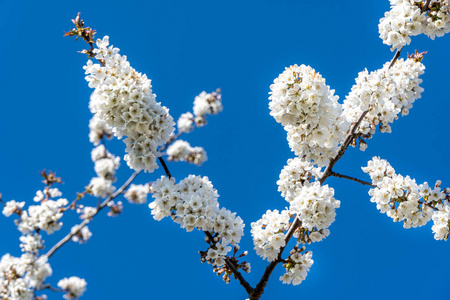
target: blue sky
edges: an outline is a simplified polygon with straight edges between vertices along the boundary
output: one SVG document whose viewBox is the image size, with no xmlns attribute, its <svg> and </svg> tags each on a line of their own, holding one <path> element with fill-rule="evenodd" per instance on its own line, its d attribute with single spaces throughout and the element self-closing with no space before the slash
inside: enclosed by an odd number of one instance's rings
<svg viewBox="0 0 450 300">
<path fill-rule="evenodd" d="M 378 36 L 378 21 L 389 8 L 389 1 L 274 1 L 115 1 L 23 1 L 3 0 L 0 6 L 2 37 L 0 78 L 2 106 L 0 113 L 0 168 L 3 172 L 0 189 L 4 199 L 31 202 L 36 190 L 43 188 L 38 171 L 47 168 L 63 178 L 62 193 L 70 200 L 87 185 L 94 172 L 90 156 L 92 147 L 88 139 L 88 102 L 91 91 L 84 80 L 85 57 L 77 52 L 84 46 L 62 35 L 73 26 L 70 21 L 79 11 L 88 25 L 96 29 L 99 37 L 110 35 L 110 41 L 126 55 L 134 68 L 147 74 L 159 101 L 169 108 L 174 118 L 191 109 L 193 100 L 198 93 L 222 88 L 224 109 L 220 115 L 208 117 L 209 125 L 185 137 L 194 146 L 202 146 L 207 150 L 209 159 L 201 168 L 183 163 L 168 163 L 172 173 L 178 181 L 189 174 L 208 176 L 219 192 L 221 205 L 239 214 L 247 224 L 241 247 L 248 250 L 253 272 L 245 277 L 254 286 L 267 264 L 254 254 L 250 233 L 250 223 L 258 220 L 267 209 L 282 209 L 287 206 L 277 190 L 276 181 L 288 158 L 294 157 L 288 146 L 284 129 L 269 116 L 268 99 L 269 85 L 290 64 L 309 64 L 323 75 L 342 101 L 348 93 L 359 71 L 378 69 L 394 55 Z M 431 223 L 421 228 L 407 230 L 379 212 L 369 200 L 368 188 L 353 182 L 331 178 L 326 182 L 334 187 L 341 204 L 329 237 L 322 242 L 309 246 L 315 262 L 306 280 L 297 287 L 283 285 L 277 280 L 283 270 L 278 268 L 270 280 L 263 299 L 299 298 L 304 299 L 448 299 L 449 243 L 433 240 Z M 86 245 L 68 244 L 50 259 L 54 274 L 49 281 L 55 284 L 60 278 L 76 275 L 86 279 L 89 287 L 83 299 L 246 299 L 245 290 L 234 280 L 228 286 L 212 272 L 211 266 L 200 263 L 198 251 L 206 249 L 201 232 L 187 233 L 169 220 L 154 221 L 147 206 L 125 205 L 123 215 L 113 219 L 102 215 L 91 223 L 92 238 Z M 448 125 L 450 62 L 448 56 L 450 37 L 446 36 L 433 41 L 420 35 L 404 51 L 403 56 L 416 50 L 429 52 L 423 61 L 426 67 L 422 85 L 425 91 L 408 116 L 395 121 L 392 134 L 376 134 L 365 153 L 351 148 L 336 166 L 336 171 L 368 180 L 360 168 L 375 155 L 387 159 L 398 173 L 416 178 L 419 183 L 441 179 L 444 186 L 450 186 Z M 19 255 L 19 234 L 11 220 L 0 216 L 0 254 L 9 253 Z M 76 220 L 68 217 L 61 231 L 45 238 L 48 248 L 64 235 Z M 121 141 L 111 141 L 108 147 L 117 155 L 123 156 L 124 146 Z M 137 182 L 152 181 L 162 175 L 162 168 L 153 173 L 140 175 Z M 122 183 L 131 173 L 124 163 L 117 176 Z M 61 299 L 61 294 L 49 293 L 49 299 Z M 93 206 L 95 200 L 85 200 Z"/>
</svg>

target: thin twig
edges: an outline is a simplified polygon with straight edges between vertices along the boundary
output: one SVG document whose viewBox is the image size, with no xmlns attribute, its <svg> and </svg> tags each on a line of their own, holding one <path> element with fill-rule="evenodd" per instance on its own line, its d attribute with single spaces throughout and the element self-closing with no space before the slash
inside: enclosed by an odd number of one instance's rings
<svg viewBox="0 0 450 300">
<path fill-rule="evenodd" d="M 338 149 L 337 154 L 333 159 L 331 159 L 322 176 L 319 181 L 322 185 L 326 179 L 331 176 L 332 172 L 333 172 L 332 169 L 337 162 L 338 160 L 342 158 L 345 152 L 355 136 L 356 136 L 356 130 L 368 112 L 368 110 L 364 112 L 363 112 L 360 117 L 358 121 L 354 124 L 353 128 L 347 136 L 345 140 Z"/>
<path fill-rule="evenodd" d="M 281 248 L 279 253 L 277 259 L 273 261 L 267 266 L 265 271 L 260 280 L 251 294 L 249 294 L 250 300 L 259 300 L 262 295 L 270 277 L 272 273 L 275 268 L 282 260 L 281 256 L 293 234 L 294 234 L 295 230 L 301 226 L 301 221 L 296 217 L 294 221 L 291 225 L 289 230 L 286 235 L 285 240 L 285 246 Z"/>
<path fill-rule="evenodd" d="M 161 157 L 158 158 L 165 171 L 167 177 L 170 179 L 172 176 L 163 158 Z"/>
<path fill-rule="evenodd" d="M 66 292 L 65 290 L 57 288 L 54 287 L 49 284 L 45 284 L 45 285 L 40 286 L 35 289 L 35 291 L 39 291 L 47 289 L 55 292 Z"/>
<path fill-rule="evenodd" d="M 332 172 L 331 175 L 332 176 L 340 178 L 348 179 L 362 184 L 365 185 L 372 186 L 370 187 L 375 187 L 377 186 L 372 184 L 372 183 L 362 180 L 359 179 L 354 177 L 349 176 L 334 172 Z"/>
<path fill-rule="evenodd" d="M 182 132 L 178 132 L 178 133 L 171 137 L 169 141 L 159 149 L 159 152 L 163 152 L 165 150 L 176 140 L 184 133 Z"/>
<path fill-rule="evenodd" d="M 390 69 L 393 66 L 400 56 L 401 52 L 403 48 L 402 46 L 399 50 L 398 48 L 389 66 Z"/>
<path fill-rule="evenodd" d="M 225 257 L 225 261 L 227 265 L 233 273 L 238 280 L 239 280 L 240 284 L 244 287 L 248 294 L 251 294 L 253 291 L 253 289 L 250 284 L 246 281 L 242 275 L 235 267 L 228 257 Z M 210 232 L 208 231 L 204 231 L 205 235 L 209 238 L 210 241 L 214 243 L 214 238 Z"/>
<path fill-rule="evenodd" d="M 63 238 L 49 250 L 46 254 L 47 257 L 51 257 L 57 250 L 69 241 L 85 226 L 90 223 L 95 216 L 105 207 L 109 204 L 108 203 L 114 199 L 122 193 L 132 182 L 141 171 L 135 171 L 121 187 L 114 193 L 107 198 L 98 206 L 96 212 L 89 218 L 82 221 L 78 226 L 77 230 L 72 231 Z"/>
<path fill-rule="evenodd" d="M 423 13 L 427 11 L 429 6 L 431 2 L 431 0 L 427 0 L 426 4 L 421 8 L 421 13 Z"/>
</svg>

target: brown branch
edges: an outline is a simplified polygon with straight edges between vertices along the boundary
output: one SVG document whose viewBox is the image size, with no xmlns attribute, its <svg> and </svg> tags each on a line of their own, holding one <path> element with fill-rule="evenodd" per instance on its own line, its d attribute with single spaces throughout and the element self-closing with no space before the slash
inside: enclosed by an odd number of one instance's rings
<svg viewBox="0 0 450 300">
<path fill-rule="evenodd" d="M 355 136 L 356 136 L 356 130 L 368 112 L 368 110 L 364 112 L 363 112 L 360 117 L 358 121 L 354 124 L 353 128 L 347 136 L 345 140 L 338 149 L 337 154 L 333 159 L 331 159 L 322 176 L 319 181 L 322 185 L 326 179 L 331 176 L 332 172 L 333 172 L 332 169 L 339 159 L 341 159 L 345 153 L 345 152 Z"/>
<path fill-rule="evenodd" d="M 401 52 L 403 48 L 402 46 L 399 50 L 398 48 L 389 66 L 390 69 L 393 66 L 400 56 Z"/>
<path fill-rule="evenodd" d="M 423 13 L 427 11 L 431 2 L 431 0 L 427 0 L 427 1 L 423 7 L 421 9 L 421 13 Z"/>
<path fill-rule="evenodd" d="M 360 183 L 364 185 L 367 185 L 372 187 L 376 187 L 377 186 L 369 182 L 361 180 L 357 178 L 349 176 L 334 172 L 332 172 L 331 175 L 332 176 L 340 178 L 342 178 L 354 181 Z"/>
<path fill-rule="evenodd" d="M 286 235 L 285 240 L 285 246 L 281 248 L 279 253 L 277 259 L 273 261 L 267 266 L 265 271 L 260 280 L 251 294 L 249 294 L 250 300 L 259 300 L 262 295 L 270 277 L 273 271 L 278 264 L 283 261 L 281 257 L 283 252 L 292 236 L 297 228 L 301 227 L 301 221 L 296 217 L 294 221 L 291 225 L 289 230 Z"/>
<path fill-rule="evenodd" d="M 84 220 L 78 225 L 78 229 L 68 234 L 63 238 L 49 250 L 46 254 L 47 257 L 51 257 L 56 251 L 69 241 L 85 226 L 90 223 L 95 216 L 105 207 L 109 204 L 108 203 L 114 199 L 122 193 L 132 182 L 141 171 L 135 171 L 121 187 L 114 193 L 107 198 L 97 207 L 97 211 L 89 218 Z"/>
<path fill-rule="evenodd" d="M 36 288 L 35 291 L 39 291 L 47 289 L 55 292 L 66 292 L 65 290 L 57 288 L 54 287 L 49 284 L 44 284 L 46 285 L 42 285 Z"/>
<path fill-rule="evenodd" d="M 163 158 L 161 157 L 158 158 L 158 159 L 163 167 L 165 171 L 167 177 L 170 179 L 172 176 Z"/>
<path fill-rule="evenodd" d="M 225 257 L 225 261 L 227 266 L 228 266 L 240 283 L 245 289 L 249 295 L 253 292 L 253 289 L 250 284 L 246 281 L 242 275 L 236 268 L 233 263 L 232 263 L 228 257 Z M 214 238 L 210 232 L 208 231 L 204 231 L 205 234 L 209 239 L 213 244 L 214 242 Z"/>
</svg>

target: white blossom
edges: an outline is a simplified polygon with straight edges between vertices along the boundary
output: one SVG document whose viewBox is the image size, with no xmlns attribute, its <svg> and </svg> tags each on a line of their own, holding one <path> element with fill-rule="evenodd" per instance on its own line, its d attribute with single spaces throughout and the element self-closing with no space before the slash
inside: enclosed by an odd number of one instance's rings
<svg viewBox="0 0 450 300">
<path fill-rule="evenodd" d="M 299 189 L 304 185 L 310 185 L 312 181 L 318 180 L 322 174 L 320 168 L 314 167 L 311 163 L 304 161 L 297 157 L 296 158 L 287 160 L 287 164 L 282 170 L 279 177 L 280 179 L 277 181 L 278 189 L 286 201 L 290 202 L 294 199 L 298 189 Z"/>
<path fill-rule="evenodd" d="M 83 295 L 83 294 L 86 290 L 86 286 L 87 284 L 85 280 L 81 278 L 74 276 L 68 278 L 64 278 L 59 281 L 57 285 L 59 287 L 67 292 L 64 296 L 65 299 L 76 299 Z"/>
<path fill-rule="evenodd" d="M 164 176 L 151 185 L 151 189 L 152 195 L 155 200 L 149 204 L 153 217 L 157 220 L 170 216 L 177 223 L 188 232 L 196 228 L 199 230 L 218 234 L 217 241 L 226 248 L 228 244 L 235 246 L 238 243 L 243 235 L 243 231 L 244 225 L 242 219 L 230 211 L 224 208 L 219 208 L 218 197 L 217 191 L 213 187 L 207 177 L 190 175 L 178 183 L 176 183 L 174 178 L 168 178 Z M 217 266 L 224 264 L 223 255 L 219 255 L 220 260 L 213 259 L 212 263 Z M 211 251 L 210 256 L 215 254 Z"/>
<path fill-rule="evenodd" d="M 334 198 L 334 189 L 329 187 L 328 185 L 322 185 L 318 181 L 308 186 L 304 186 L 297 190 L 296 197 L 290 203 L 289 213 L 296 214 L 299 219 L 302 223 L 302 227 L 311 230 L 315 229 L 319 230 L 328 228 L 334 221 L 336 214 L 335 209 L 340 207 L 340 202 Z"/>
<path fill-rule="evenodd" d="M 194 127 L 194 117 L 192 113 L 188 112 L 183 114 L 179 117 L 179 118 L 177 122 L 177 127 L 179 132 L 188 133 L 193 131 Z"/>
<path fill-rule="evenodd" d="M 419 99 L 423 90 L 419 85 L 423 80 L 418 77 L 424 73 L 424 67 L 420 60 L 409 58 L 405 60 L 400 59 L 389 69 L 390 62 L 386 63 L 383 68 L 369 73 L 366 69 L 359 73 L 356 82 L 351 91 L 344 101 L 343 107 L 345 116 L 348 122 L 353 124 L 357 122 L 364 111 L 369 110 L 356 131 L 363 134 L 363 138 L 370 138 L 375 132 L 377 125 L 381 132 L 391 132 L 390 124 L 397 119 L 400 114 L 407 115 L 415 100 Z M 367 145 L 362 145 L 360 150 L 365 150 Z"/>
<path fill-rule="evenodd" d="M 149 185 L 139 185 L 131 184 L 128 189 L 124 196 L 130 203 L 141 204 L 146 203 L 147 201 L 147 196 L 149 192 Z"/>
<path fill-rule="evenodd" d="M 256 253 L 264 259 L 269 261 L 273 261 L 277 258 L 280 251 L 280 248 L 286 246 L 284 232 L 288 230 L 290 225 L 289 220 L 290 220 L 289 211 L 285 210 L 280 212 L 277 210 L 268 210 L 259 221 L 251 223 L 251 232 Z"/>
<path fill-rule="evenodd" d="M 206 151 L 201 147 L 193 147 L 187 142 L 183 140 L 177 140 L 167 148 L 167 154 L 169 155 L 168 159 L 171 161 L 186 161 L 195 164 L 199 166 L 207 160 Z"/>
<path fill-rule="evenodd" d="M 390 0 L 391 4 L 391 10 L 385 13 L 384 17 L 380 19 L 379 28 L 380 37 L 384 44 L 391 46 L 391 50 L 401 49 L 404 45 L 409 45 L 411 41 L 411 36 L 415 36 L 423 33 L 433 39 L 437 36 L 440 37 L 449 32 L 450 32 L 449 0 L 431 0 L 431 9 L 422 13 L 420 3 L 422 6 L 425 1 L 407 0 Z"/>
<path fill-rule="evenodd" d="M 274 82 L 270 87 L 269 107 L 275 120 L 283 125 L 288 134 L 289 145 L 296 155 L 307 161 L 313 160 L 316 165 L 325 166 L 328 162 L 330 158 L 334 156 L 339 144 L 344 140 L 344 133 L 348 125 L 345 119 L 341 118 L 341 105 L 337 102 L 338 98 L 326 83 L 322 76 L 309 66 L 301 65 L 302 66 L 294 65 L 288 68 L 274 80 Z"/>
<path fill-rule="evenodd" d="M 125 136 L 126 150 L 125 160 L 132 169 L 151 172 L 157 167 L 156 159 L 162 155 L 157 148 L 167 143 L 174 129 L 174 122 L 167 109 L 156 102 L 156 97 L 152 92 L 150 80 L 143 74 L 136 72 L 130 65 L 126 57 L 119 54 L 119 49 L 109 45 L 109 37 L 105 36 L 102 40 L 98 39 L 94 50 L 95 58 L 104 61 L 104 66 L 93 64 L 90 59 L 84 68 L 87 74 L 86 78 L 90 87 L 95 89 L 91 97 L 90 106 L 92 112 L 96 113 L 97 117 L 113 129 L 114 134 L 119 138 Z"/>
<path fill-rule="evenodd" d="M 25 204 L 25 202 L 17 202 L 14 200 L 12 200 L 7 202 L 3 208 L 2 213 L 5 217 L 9 217 L 10 216 L 16 212 L 21 211 Z"/>
</svg>

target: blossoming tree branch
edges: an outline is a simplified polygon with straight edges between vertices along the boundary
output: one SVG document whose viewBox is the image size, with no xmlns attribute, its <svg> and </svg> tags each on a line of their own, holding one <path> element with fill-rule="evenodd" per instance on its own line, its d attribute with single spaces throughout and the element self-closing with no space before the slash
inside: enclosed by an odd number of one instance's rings
<svg viewBox="0 0 450 300">
<path fill-rule="evenodd" d="M 195 98 L 192 112 L 183 113 L 175 123 L 167 108 L 157 101 L 147 76 L 135 70 L 117 48 L 111 45 L 108 36 L 97 40 L 95 31 L 85 25 L 79 14 L 73 21 L 75 28 L 65 34 L 86 41 L 89 48 L 81 51 L 89 57 L 84 68 L 88 85 L 93 91 L 89 104 L 92 115 L 89 138 L 94 147 L 91 154 L 97 176 L 91 179 L 86 188 L 70 201 L 63 197 L 58 187 L 63 180 L 50 171 L 41 171 L 44 187 L 35 193 L 34 204 L 0 199 L 5 217 L 13 217 L 20 234 L 21 257 L 4 254 L 0 261 L 0 297 L 6 300 L 43 300 L 48 292 L 62 292 L 65 299 L 78 299 L 86 291 L 86 280 L 75 276 L 60 279 L 54 287 L 48 280 L 53 273 L 49 260 L 62 247 L 70 243 L 86 243 L 92 236 L 88 226 L 104 209 L 109 216 L 118 216 L 124 208 L 120 196 L 134 204 L 145 204 L 149 193 L 153 199 L 148 206 L 155 220 L 170 218 L 188 232 L 198 230 L 204 233 L 206 243 L 199 252 L 201 262 L 207 262 L 226 283 L 236 278 L 252 300 L 260 299 L 274 269 L 280 265 L 286 272 L 279 278 L 283 283 L 297 285 L 304 281 L 313 263 L 312 254 L 307 245 L 324 240 L 330 233 L 329 227 L 334 221 L 341 202 L 334 198 L 334 189 L 324 182 L 331 176 L 351 180 L 369 187 L 370 200 L 383 213 L 408 228 L 422 226 L 433 220 L 432 231 L 436 240 L 448 240 L 450 228 L 450 188 L 442 189 L 440 180 L 434 184 L 418 183 L 411 177 L 398 174 L 389 162 L 374 156 L 363 169 L 371 179 L 362 179 L 336 172 L 335 167 L 350 146 L 365 150 L 375 132 L 390 133 L 392 123 L 401 116 L 406 116 L 423 91 L 421 77 L 425 68 L 422 62 L 425 52 L 417 52 L 402 59 L 402 47 L 411 43 L 411 37 L 422 33 L 433 39 L 450 32 L 450 13 L 449 0 L 390 0 L 391 8 L 379 22 L 380 37 L 395 53 L 393 59 L 376 71 L 360 71 L 350 92 L 341 103 L 320 74 L 308 65 L 293 65 L 285 69 L 270 86 L 270 115 L 286 129 L 289 146 L 295 154 L 281 171 L 277 188 L 289 205 L 284 211 L 269 210 L 257 221 L 250 224 L 255 252 L 268 263 L 258 282 L 253 286 L 244 277 L 252 268 L 244 259 L 248 252 L 240 250 L 239 243 L 244 234 L 244 222 L 237 214 L 220 205 L 218 192 L 207 177 L 192 175 L 177 181 L 164 161 L 183 161 L 198 165 L 206 162 L 207 156 L 203 147 L 191 145 L 181 137 L 207 124 L 207 115 L 215 115 L 223 110 L 221 91 L 202 92 Z M 115 174 L 120 165 L 120 158 L 107 150 L 107 140 L 114 138 L 122 139 L 126 145 L 124 160 L 129 168 L 136 171 L 119 186 Z M 71 211 L 79 215 L 80 222 L 72 226 L 61 240 L 50 247 L 44 247 L 44 236 L 62 230 L 62 216 Z M 133 184 L 134 179 L 142 172 L 150 174 L 161 165 L 166 176 L 149 179 L 147 184 Z M 87 197 L 97 198 L 97 206 L 88 206 Z"/>
</svg>

